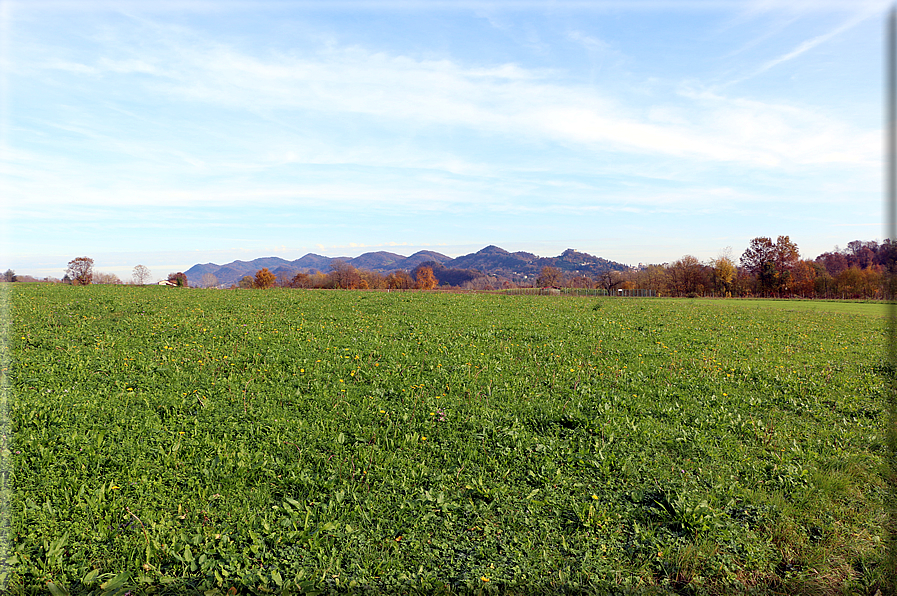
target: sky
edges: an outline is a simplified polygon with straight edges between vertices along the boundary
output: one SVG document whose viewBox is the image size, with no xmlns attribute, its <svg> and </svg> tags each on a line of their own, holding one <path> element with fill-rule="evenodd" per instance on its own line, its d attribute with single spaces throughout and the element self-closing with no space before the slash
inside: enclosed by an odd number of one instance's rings
<svg viewBox="0 0 897 596">
<path fill-rule="evenodd" d="M 570 248 L 629 265 L 671 262 L 690 253 L 705 262 L 728 251 L 738 260 L 753 237 L 788 235 L 806 259 L 856 240 L 883 240 L 883 39 L 886 2 L 855 0 L 425 2 L 421 1 L 87 1 L 0 1 L 0 270 L 62 278 L 68 261 L 84 255 L 95 259 L 95 269 L 129 280 L 136 264 L 148 266 L 157 280 L 200 263 L 273 256 L 291 260 L 309 253 L 351 257 L 380 249 L 408 256 L 423 249 L 458 257 L 491 245 L 553 257 Z"/>
</svg>

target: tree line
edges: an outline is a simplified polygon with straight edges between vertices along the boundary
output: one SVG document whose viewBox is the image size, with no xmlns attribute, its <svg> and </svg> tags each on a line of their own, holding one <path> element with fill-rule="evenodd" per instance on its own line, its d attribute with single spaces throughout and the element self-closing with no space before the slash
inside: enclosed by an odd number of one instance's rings
<svg viewBox="0 0 897 596">
<path fill-rule="evenodd" d="M 652 265 L 620 274 L 613 282 L 621 289 L 635 288 L 655 290 L 660 295 L 675 296 L 770 297 L 791 298 L 893 299 L 897 291 L 893 281 L 897 268 L 897 242 L 887 239 L 881 243 L 874 241 L 851 241 L 844 250 L 837 248 L 811 259 L 802 259 L 797 245 L 787 236 L 780 236 L 774 241 L 768 237 L 753 238 L 737 262 L 729 250 L 705 263 L 688 254 L 670 264 Z"/>
<path fill-rule="evenodd" d="M 244 277 L 232 288 L 263 289 L 276 287 L 318 289 L 361 289 L 430 290 L 439 287 L 458 287 L 475 290 L 493 290 L 528 287 L 601 289 L 609 293 L 619 290 L 650 290 L 658 296 L 687 297 L 705 296 L 728 297 L 777 297 L 875 299 L 893 299 L 897 293 L 897 241 L 887 239 L 882 242 L 856 240 L 811 259 L 802 258 L 797 245 L 787 235 L 774 239 L 767 237 L 755 237 L 737 260 L 728 249 L 706 263 L 689 254 L 671 263 L 649 265 L 622 271 L 607 271 L 595 276 L 580 272 L 566 272 L 554 266 L 545 266 L 532 285 L 514 283 L 505 278 L 464 270 L 449 270 L 437 263 L 423 263 L 410 272 L 397 270 L 387 274 L 357 268 L 341 260 L 334 261 L 330 272 L 274 273 L 265 268 Z M 69 262 L 62 280 L 50 279 L 38 280 L 29 276 L 18 276 L 11 268 L 3 274 L 2 281 L 59 281 L 76 285 L 123 283 L 116 275 L 94 272 L 92 258 L 78 257 Z M 151 271 L 143 265 L 136 265 L 130 283 L 141 285 L 151 283 Z M 187 276 L 182 272 L 168 274 L 167 285 L 189 287 Z M 202 287 L 218 287 L 218 281 L 212 273 L 206 273 L 198 284 Z"/>
<path fill-rule="evenodd" d="M 360 269 L 340 260 L 332 262 L 332 270 L 328 273 L 317 272 L 309 273 L 282 274 L 277 276 L 266 268 L 257 271 L 254 276 L 245 275 L 235 287 L 263 289 L 278 287 L 316 289 L 388 289 L 407 290 L 411 289 L 430 290 L 436 288 L 439 284 L 431 266 L 419 266 L 410 273 L 401 269 L 385 275 L 379 272 Z M 204 274 L 202 286 L 211 287 L 213 279 L 205 277 L 212 274 Z"/>
<path fill-rule="evenodd" d="M 685 297 L 710 296 L 714 297 L 849 298 L 893 299 L 897 290 L 891 279 L 897 271 L 897 242 L 887 239 L 881 243 L 874 241 L 851 241 L 844 250 L 837 248 L 812 259 L 802 259 L 798 246 L 787 235 L 774 239 L 767 237 L 755 237 L 737 260 L 728 249 L 716 258 L 703 262 L 691 255 L 686 255 L 672 263 L 649 265 L 622 271 L 607 271 L 594 277 L 581 272 L 565 272 L 556 267 L 545 266 L 531 287 L 601 289 L 609 293 L 618 290 L 651 290 L 658 296 Z M 276 276 L 265 268 L 251 276 L 245 276 L 237 286 L 244 288 L 263 288 L 278 287 L 333 289 L 432 289 L 438 286 L 431 266 L 422 265 L 412 272 L 396 271 L 387 275 L 357 268 L 337 260 L 331 273 L 304 273 Z M 499 277 L 485 276 L 464 282 L 460 287 L 466 289 L 493 290 L 527 287 Z"/>
<path fill-rule="evenodd" d="M 62 278 L 60 279 L 50 276 L 41 279 L 26 275 L 17 275 L 14 270 L 9 269 L 3 273 L 0 282 L 22 282 L 63 283 L 73 285 L 107 284 L 116 285 L 126 284 L 137 285 L 146 285 L 152 283 L 152 273 L 145 265 L 137 265 L 132 272 L 132 278 L 126 282 L 122 281 L 116 274 L 94 271 L 94 259 L 87 257 L 77 257 L 69 262 Z M 187 276 L 182 272 L 168 274 L 167 285 L 189 287 Z"/>
</svg>

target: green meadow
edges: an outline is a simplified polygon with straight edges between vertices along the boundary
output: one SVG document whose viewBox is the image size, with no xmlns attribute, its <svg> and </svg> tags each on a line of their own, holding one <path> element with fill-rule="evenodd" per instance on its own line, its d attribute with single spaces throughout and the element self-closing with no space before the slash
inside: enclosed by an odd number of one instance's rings
<svg viewBox="0 0 897 596">
<path fill-rule="evenodd" d="M 714 301 L 662 299 L 295 290 L 225 291 L 151 287 L 15 284 L 7 297 L 10 318 L 3 372 L 6 413 L 3 455 L 8 491 L 6 566 L 0 569 L 9 593 L 98 594 L 375 593 L 689 593 L 873 594 L 884 577 L 886 395 L 881 371 L 886 324 L 880 304 L 817 310 L 812 302 Z"/>
</svg>

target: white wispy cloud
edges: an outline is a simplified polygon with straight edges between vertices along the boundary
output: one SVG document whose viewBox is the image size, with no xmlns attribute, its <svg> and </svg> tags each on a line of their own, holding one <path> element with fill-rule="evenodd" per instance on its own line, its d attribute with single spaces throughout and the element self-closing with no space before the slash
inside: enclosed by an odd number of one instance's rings
<svg viewBox="0 0 897 596">
<path fill-rule="evenodd" d="M 773 13 L 778 17 L 771 23 L 765 23 L 764 33 L 723 56 L 727 58 L 740 53 L 779 34 L 787 27 L 809 16 L 831 13 L 843 15 L 844 21 L 827 31 L 811 37 L 801 42 L 788 51 L 765 61 L 747 73 L 728 81 L 725 86 L 732 86 L 754 78 L 782 64 L 799 57 L 870 19 L 881 19 L 890 3 L 886 0 L 857 0 L 853 2 L 817 2 L 813 0 L 796 2 L 760 1 L 745 3 L 739 15 L 728 22 L 725 28 L 729 28 Z"/>
<path fill-rule="evenodd" d="M 837 172 L 879 172 L 879 132 L 859 129 L 812 106 L 776 103 L 705 90 L 698 82 L 689 86 L 664 83 L 639 96 L 622 85 L 591 86 L 575 83 L 564 70 L 526 67 L 515 62 L 467 63 L 447 58 L 431 60 L 355 46 L 331 44 L 287 53 L 249 49 L 204 37 L 200 32 L 145 21 L 91 38 L 93 46 L 72 53 L 49 45 L 17 67 L 18 77 L 34 73 L 63 87 L 93 88 L 98 102 L 71 107 L 61 114 L 32 116 L 20 123 L 16 138 L 29 140 L 6 154 L 0 199 L 16 220 L 40 221 L 67 207 L 79 221 L 137 219 L 134 208 L 192 208 L 200 230 L 226 224 L 202 218 L 203 209 L 284 206 L 374 213 L 552 215 L 730 213 L 783 200 L 786 194 L 735 188 L 718 179 L 714 168 L 768 176 L 801 174 L 818 186 Z M 605 52 L 602 40 L 576 32 L 568 39 Z M 165 229 L 166 216 L 157 216 L 145 226 Z M 673 190 L 658 187 L 666 180 L 679 185 Z M 107 207 L 110 212 L 77 207 Z"/>
<path fill-rule="evenodd" d="M 866 12 L 861 12 L 837 27 L 830 31 L 816 36 L 801 43 L 796 47 L 785 54 L 772 59 L 760 66 L 751 76 L 756 76 L 778 65 L 793 59 L 818 46 L 826 42 L 840 34 L 852 28 L 861 22 L 872 16 L 872 13 Z"/>
<path fill-rule="evenodd" d="M 594 36 L 588 35 L 578 30 L 574 30 L 567 33 L 567 38 L 580 44 L 590 51 L 597 52 L 605 51 L 610 49 L 610 44 Z"/>
<path fill-rule="evenodd" d="M 865 132 L 813 113 L 812 108 L 784 107 L 736 97 L 681 94 L 693 104 L 679 107 L 676 123 L 657 119 L 658 110 L 668 109 L 661 98 L 645 107 L 626 105 L 613 88 L 597 89 L 563 83 L 563 73 L 527 69 L 515 64 L 467 67 L 448 60 L 419 60 L 355 47 L 324 49 L 314 55 L 253 55 L 213 42 L 198 42 L 182 47 L 173 37 L 149 55 L 112 60 L 103 56 L 91 64 L 49 63 L 42 67 L 107 77 L 132 74 L 149 75 L 132 82 L 145 92 L 169 97 L 171 101 L 209 105 L 255 113 L 301 113 L 326 119 L 352 113 L 385 122 L 402 122 L 417 126 L 456 126 L 513 137 L 580 143 L 589 146 L 611 143 L 616 151 L 683 156 L 715 161 L 743 161 L 750 165 L 782 166 L 791 163 L 839 162 L 862 163 L 869 156 L 852 151 Z M 860 21 L 859 17 L 829 33 L 813 39 L 761 67 L 767 69 L 795 57 Z M 795 154 L 794 144 L 806 146 Z"/>
</svg>

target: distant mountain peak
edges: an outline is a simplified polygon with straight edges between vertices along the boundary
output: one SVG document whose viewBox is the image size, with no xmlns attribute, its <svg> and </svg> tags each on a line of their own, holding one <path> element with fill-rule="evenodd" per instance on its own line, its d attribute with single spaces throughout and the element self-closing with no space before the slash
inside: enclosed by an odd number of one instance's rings
<svg viewBox="0 0 897 596">
<path fill-rule="evenodd" d="M 474 254 L 481 255 L 509 255 L 510 253 L 506 250 L 497 246 L 493 245 L 489 245 Z"/>
<path fill-rule="evenodd" d="M 501 247 L 489 245 L 477 252 L 455 258 L 427 250 L 419 251 L 408 257 L 385 251 L 366 253 L 354 258 L 341 257 L 333 258 L 311 253 L 292 261 L 287 261 L 279 257 L 263 257 L 248 261 L 235 261 L 221 266 L 211 263 L 194 265 L 184 273 L 196 284 L 207 272 L 216 276 L 220 285 L 236 284 L 244 275 L 254 275 L 259 269 L 266 267 L 288 276 L 299 272 L 330 271 L 334 261 L 340 260 L 357 268 L 386 273 L 398 270 L 411 271 L 422 264 L 429 262 L 437 263 L 453 277 L 451 283 L 470 278 L 473 274 L 496 276 L 526 283 L 537 276 L 544 266 L 554 266 L 572 274 L 590 274 L 595 275 L 608 270 L 626 270 L 627 266 L 569 248 L 557 257 L 540 257 L 534 254 L 522 251 L 511 253 Z"/>
</svg>

